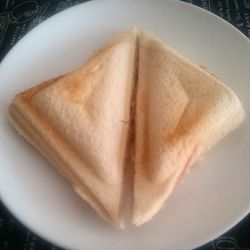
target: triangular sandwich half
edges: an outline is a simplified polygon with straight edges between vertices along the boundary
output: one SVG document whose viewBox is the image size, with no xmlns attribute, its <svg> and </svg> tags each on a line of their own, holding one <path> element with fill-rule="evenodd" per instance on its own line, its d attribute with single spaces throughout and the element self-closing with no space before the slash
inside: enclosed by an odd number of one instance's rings
<svg viewBox="0 0 250 250">
<path fill-rule="evenodd" d="M 223 137 L 238 126 L 244 118 L 244 112 L 240 102 L 234 93 L 219 80 L 181 56 L 162 42 L 151 35 L 141 32 L 139 40 L 139 66 L 136 108 L 136 121 L 135 170 L 133 223 L 139 225 L 148 221 L 156 214 L 173 190 L 178 180 L 185 170 L 195 163 L 203 154 Z"/>
<path fill-rule="evenodd" d="M 70 182 L 77 193 L 84 199 L 106 220 L 115 226 L 122 227 L 123 175 L 126 155 L 128 134 L 130 123 L 130 104 L 134 86 L 137 33 L 136 29 L 130 29 L 120 33 L 110 42 L 95 52 L 87 62 L 80 68 L 66 75 L 50 80 L 16 95 L 10 107 L 10 115 L 13 124 L 27 140 L 33 144 Z"/>
</svg>

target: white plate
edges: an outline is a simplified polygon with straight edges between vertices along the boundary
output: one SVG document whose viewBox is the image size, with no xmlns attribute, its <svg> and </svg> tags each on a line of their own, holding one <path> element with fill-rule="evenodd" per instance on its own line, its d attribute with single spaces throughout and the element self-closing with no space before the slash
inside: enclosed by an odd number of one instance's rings
<svg viewBox="0 0 250 250">
<path fill-rule="evenodd" d="M 16 133 L 7 121 L 7 107 L 14 94 L 43 80 L 71 70 L 82 63 L 92 51 L 124 27 L 133 26 L 154 33 L 196 63 L 204 65 L 234 89 L 244 104 L 247 114 L 250 107 L 250 69 L 250 44 L 247 38 L 229 24 L 212 14 L 191 5 L 173 1 L 141 1 L 137 0 L 111 1 L 88 2 L 69 9 L 47 20 L 24 37 L 10 52 L 1 63 L 0 71 L 0 194 L 3 201 L 15 216 L 28 227 L 46 239 L 61 246 L 72 249 L 176 249 L 191 249 L 208 241 L 223 233 L 246 215 L 250 207 L 250 121 L 249 114 L 243 126 L 224 140 L 209 153 L 204 161 L 189 174 L 177 188 L 164 207 L 152 221 L 139 228 L 128 225 L 124 231 L 117 231 L 101 221 L 92 209 L 75 194 L 65 180 L 51 167 L 49 163 Z"/>
</svg>

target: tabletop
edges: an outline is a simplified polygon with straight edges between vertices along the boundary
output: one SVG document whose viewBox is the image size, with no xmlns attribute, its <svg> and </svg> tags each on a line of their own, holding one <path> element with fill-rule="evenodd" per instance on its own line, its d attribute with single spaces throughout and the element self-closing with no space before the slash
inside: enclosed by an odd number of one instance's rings
<svg viewBox="0 0 250 250">
<path fill-rule="evenodd" d="M 0 62 L 6 54 L 26 33 L 44 20 L 58 12 L 77 4 L 84 2 L 84 0 L 53 0 L 48 1 L 44 0 L 0 0 Z M 59 250 L 62 249 L 42 239 L 33 233 L 19 222 L 4 206 L 0 200 L 0 250 Z M 250 39 L 250 0 L 185 0 L 185 2 L 196 5 L 214 13 L 231 23 Z M 240 223 L 224 234 L 216 239 L 195 250 L 250 250 L 250 213 Z"/>
</svg>

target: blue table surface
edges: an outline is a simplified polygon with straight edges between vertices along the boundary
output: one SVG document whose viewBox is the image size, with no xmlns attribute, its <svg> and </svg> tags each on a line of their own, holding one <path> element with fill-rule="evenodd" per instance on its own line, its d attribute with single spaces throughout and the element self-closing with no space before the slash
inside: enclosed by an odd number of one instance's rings
<svg viewBox="0 0 250 250">
<path fill-rule="evenodd" d="M 79 3 L 86 2 L 83 0 L 56 0 L 52 1 L 40 0 L 0 0 L 0 61 L 18 40 L 24 36 L 27 32 L 47 18 L 60 11 Z M 19 222 L 4 206 L 0 200 L 0 250 L 55 250 L 60 248 L 42 239 L 33 233 Z M 250 38 L 250 0 L 184 0 L 187 2 L 201 7 L 214 13 L 228 21 Z M 250 214 L 237 225 L 220 237 L 195 250 L 250 250 Z"/>
</svg>

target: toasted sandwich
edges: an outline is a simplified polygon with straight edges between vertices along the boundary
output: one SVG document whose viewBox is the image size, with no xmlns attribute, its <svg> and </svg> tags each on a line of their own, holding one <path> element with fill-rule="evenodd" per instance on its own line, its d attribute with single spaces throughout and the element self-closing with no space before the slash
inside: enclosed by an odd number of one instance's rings
<svg viewBox="0 0 250 250">
<path fill-rule="evenodd" d="M 10 106 L 10 114 L 11 122 L 20 133 L 43 154 L 72 185 L 75 191 L 97 211 L 99 215 L 116 227 L 123 227 L 122 205 L 123 197 L 123 177 L 127 148 L 127 141 L 130 124 L 130 106 L 135 80 L 135 65 L 137 42 L 137 31 L 133 28 L 120 33 L 104 46 L 96 51 L 85 64 L 78 69 L 65 75 L 46 81 L 15 96 Z"/>
<path fill-rule="evenodd" d="M 9 108 L 11 122 L 22 135 L 42 153 L 71 184 L 76 192 L 94 208 L 101 217 L 116 227 L 123 227 L 124 168 L 131 161 L 134 168 L 133 211 L 133 223 L 138 226 L 148 221 L 158 212 L 174 189 L 179 180 L 210 148 L 242 122 L 244 118 L 244 111 L 238 97 L 217 78 L 198 66 L 192 63 L 152 35 L 143 32 L 139 33 L 133 28 L 121 32 L 100 49 L 96 50 L 87 62 L 76 70 L 49 80 L 16 95 Z"/>
<path fill-rule="evenodd" d="M 150 34 L 142 32 L 139 39 L 139 64 L 137 94 L 136 98 L 135 131 L 136 138 L 135 147 L 135 169 L 134 184 L 133 221 L 134 225 L 140 225 L 148 221 L 157 213 L 174 189 L 179 179 L 185 172 L 190 167 L 217 142 L 241 123 L 244 117 L 244 112 L 241 104 L 234 92 L 227 87 L 219 80 L 196 65 L 187 60 L 165 44 Z"/>
</svg>

